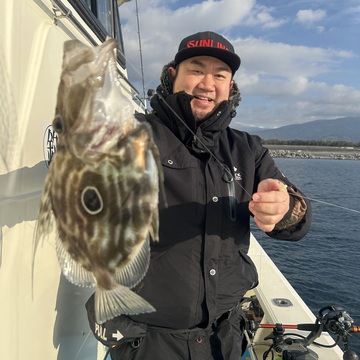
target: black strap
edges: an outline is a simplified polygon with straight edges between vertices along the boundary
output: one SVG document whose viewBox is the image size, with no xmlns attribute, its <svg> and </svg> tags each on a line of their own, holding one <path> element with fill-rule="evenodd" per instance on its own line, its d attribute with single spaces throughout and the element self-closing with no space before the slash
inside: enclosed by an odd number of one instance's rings
<svg viewBox="0 0 360 360">
<path fill-rule="evenodd" d="M 94 293 L 89 299 L 85 305 L 87 312 L 89 324 L 92 331 L 97 340 L 107 347 L 117 346 L 125 342 L 130 342 L 135 339 L 143 337 L 146 335 L 146 331 L 147 325 L 133 321 L 128 317 L 123 315 L 116 317 L 101 324 L 98 324 L 95 319 L 94 300 Z"/>
<path fill-rule="evenodd" d="M 152 326 L 149 326 L 148 324 L 147 329 L 148 331 L 153 332 L 161 333 L 178 334 L 189 334 L 199 332 L 199 331 L 204 332 L 211 332 L 211 329 L 196 328 L 186 329 L 175 329 Z"/>
</svg>

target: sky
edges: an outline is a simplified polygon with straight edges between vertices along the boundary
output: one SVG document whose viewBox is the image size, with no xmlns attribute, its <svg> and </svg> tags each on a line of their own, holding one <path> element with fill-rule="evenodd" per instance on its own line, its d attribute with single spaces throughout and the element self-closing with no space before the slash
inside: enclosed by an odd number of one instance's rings
<svg viewBox="0 0 360 360">
<path fill-rule="evenodd" d="M 201 31 L 213 31 L 223 35 L 232 43 L 241 60 L 241 66 L 234 78 L 241 92 L 242 100 L 232 123 L 232 127 L 239 128 L 243 125 L 267 128 L 274 128 L 290 124 L 302 123 L 320 119 L 333 119 L 343 117 L 360 117 L 360 0 L 206 0 L 136 0 L 132 0 L 119 6 L 129 77 L 141 94 L 143 89 L 141 75 L 143 71 L 146 92 L 149 88 L 156 89 L 162 67 L 173 59 L 181 40 L 188 35 Z M 140 25 L 141 50 L 140 52 L 136 12 Z M 141 72 L 140 53 L 142 57 L 143 67 Z"/>
</svg>

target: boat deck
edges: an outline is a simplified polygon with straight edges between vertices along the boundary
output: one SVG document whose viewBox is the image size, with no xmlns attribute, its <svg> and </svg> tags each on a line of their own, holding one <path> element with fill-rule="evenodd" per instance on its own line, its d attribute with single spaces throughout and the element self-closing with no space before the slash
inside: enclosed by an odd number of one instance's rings
<svg viewBox="0 0 360 360">
<path fill-rule="evenodd" d="M 285 324 L 292 324 L 315 323 L 315 316 L 284 276 L 279 270 L 266 253 L 254 237 L 252 235 L 249 255 L 256 265 L 259 275 L 259 286 L 249 292 L 247 296 L 255 296 L 259 302 L 264 313 L 264 315 L 260 321 L 264 324 L 269 323 L 274 324 L 278 323 Z M 263 329 L 261 328 L 256 331 L 253 341 L 253 347 L 259 359 L 262 359 L 262 354 L 270 347 L 271 341 L 264 342 L 264 338 L 271 333 L 272 329 Z M 333 360 L 342 359 L 343 353 L 341 349 L 337 346 L 333 348 L 323 348 L 312 344 L 309 348 L 316 352 L 320 359 Z M 334 339 L 327 333 L 323 333 L 321 337 L 316 340 L 317 342 L 328 346 L 334 344 Z M 292 333 L 297 333 L 307 337 L 310 332 L 295 330 L 291 330 Z M 275 299 L 280 299 L 280 306 L 276 304 Z M 293 304 L 290 306 L 284 306 L 287 302 Z"/>
</svg>

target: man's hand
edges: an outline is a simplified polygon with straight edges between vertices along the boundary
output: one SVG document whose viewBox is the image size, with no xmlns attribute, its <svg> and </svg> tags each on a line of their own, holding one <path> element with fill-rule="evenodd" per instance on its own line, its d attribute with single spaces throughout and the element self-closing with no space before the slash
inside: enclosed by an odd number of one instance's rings
<svg viewBox="0 0 360 360">
<path fill-rule="evenodd" d="M 280 181 L 275 179 L 265 179 L 259 183 L 257 192 L 253 194 L 252 199 L 249 204 L 249 209 L 254 216 L 255 222 L 260 229 L 266 232 L 272 231 L 277 223 L 282 219 L 289 209 L 289 195 L 286 189 L 286 185 Z"/>
</svg>

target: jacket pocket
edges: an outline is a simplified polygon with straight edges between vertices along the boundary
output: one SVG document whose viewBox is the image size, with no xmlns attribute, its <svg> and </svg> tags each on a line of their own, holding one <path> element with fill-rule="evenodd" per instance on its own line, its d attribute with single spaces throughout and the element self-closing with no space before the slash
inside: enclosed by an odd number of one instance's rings
<svg viewBox="0 0 360 360">
<path fill-rule="evenodd" d="M 225 256 L 219 264 L 220 275 L 219 282 L 219 293 L 222 298 L 233 298 L 233 302 L 236 303 L 248 290 L 258 285 L 258 276 L 256 268 L 254 264 L 248 255 L 243 253 L 238 249 L 234 251 L 232 255 Z"/>
<path fill-rule="evenodd" d="M 245 254 L 240 250 L 238 250 L 240 256 L 243 260 L 244 267 L 243 274 L 247 274 L 246 278 L 249 280 L 245 282 L 247 287 L 246 291 L 254 288 L 258 285 L 259 281 L 258 280 L 258 275 L 257 270 L 255 265 L 251 259 L 247 254 Z"/>
</svg>

